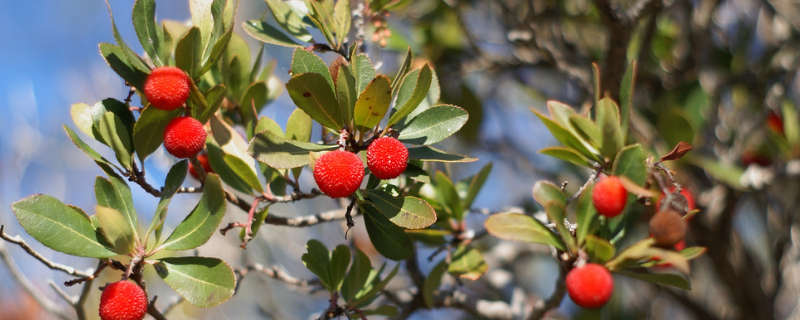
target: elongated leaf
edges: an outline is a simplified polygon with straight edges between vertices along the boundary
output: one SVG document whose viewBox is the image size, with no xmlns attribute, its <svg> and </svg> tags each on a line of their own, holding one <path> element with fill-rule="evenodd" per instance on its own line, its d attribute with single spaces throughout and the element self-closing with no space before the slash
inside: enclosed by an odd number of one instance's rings
<svg viewBox="0 0 800 320">
<path fill-rule="evenodd" d="M 380 254 L 389 259 L 397 261 L 406 259 L 412 255 L 414 251 L 414 246 L 409 236 L 398 226 L 393 223 L 376 209 L 370 205 L 360 205 L 359 208 L 364 211 L 365 216 L 364 223 L 370 239 L 373 245 Z"/>
<path fill-rule="evenodd" d="M 520 241 L 534 243 L 538 243 L 553 246 L 560 250 L 565 251 L 566 247 L 561 239 L 541 222 L 529 216 L 513 213 L 499 213 L 490 216 L 484 223 L 486 228 L 489 233 L 498 238 L 511 241 Z"/>
<path fill-rule="evenodd" d="M 405 76 L 411 64 L 413 57 L 413 53 L 410 47 L 409 47 L 405 56 L 404 61 L 401 66 L 392 82 L 392 97 L 396 96 L 399 89 L 404 76 Z"/>
<path fill-rule="evenodd" d="M 193 305 L 200 307 L 211 307 L 227 301 L 234 293 L 236 285 L 236 277 L 230 266 L 220 259 L 203 257 L 175 257 L 173 258 L 161 258 L 154 266 L 158 274 L 169 286 Z"/>
<path fill-rule="evenodd" d="M 488 266 L 484 260 L 483 256 L 480 251 L 467 245 L 460 245 L 453 255 L 452 260 L 447 269 L 449 273 L 455 276 L 475 281 L 488 271 Z"/>
<path fill-rule="evenodd" d="M 151 58 L 156 66 L 163 66 L 167 64 L 162 60 L 160 56 L 163 43 L 163 31 L 155 20 L 156 5 L 155 0 L 138 0 L 134 2 L 132 17 L 133 25 L 139 39 L 139 41 L 147 55 Z"/>
<path fill-rule="evenodd" d="M 331 283 L 335 291 L 339 291 L 341 288 L 345 278 L 348 268 L 350 264 L 350 258 L 351 256 L 349 247 L 345 245 L 340 245 L 335 248 L 331 254 Z"/>
<path fill-rule="evenodd" d="M 356 87 L 356 91 L 357 95 L 360 95 L 370 82 L 376 77 L 376 73 L 374 68 L 369 58 L 363 53 L 359 53 L 353 60 L 352 67 L 353 65 L 353 74 L 355 78 Z"/>
<path fill-rule="evenodd" d="M 450 136 L 462 128 L 468 119 L 468 115 L 466 111 L 458 106 L 448 105 L 437 105 L 426 110 L 415 117 L 400 133 L 399 140 L 403 142 L 419 145 L 430 145 L 441 141 Z"/>
<path fill-rule="evenodd" d="M 133 143 L 141 163 L 163 143 L 163 138 L 164 130 L 169 122 L 182 114 L 183 110 L 179 109 L 168 111 L 163 110 L 152 107 L 146 107 L 142 112 L 138 120 L 133 128 Z"/>
<path fill-rule="evenodd" d="M 102 228 L 102 232 L 106 239 L 112 246 L 117 254 L 124 254 L 135 253 L 134 249 L 137 241 L 134 237 L 134 231 L 127 223 L 126 218 L 117 210 L 112 208 L 96 205 L 97 218 Z"/>
<path fill-rule="evenodd" d="M 270 25 L 263 21 L 255 20 L 250 20 L 242 23 L 243 30 L 248 34 L 257 40 L 267 43 L 288 47 L 300 47 L 300 44 L 297 43 L 291 38 L 278 29 Z"/>
<path fill-rule="evenodd" d="M 202 65 L 202 56 L 203 52 L 202 41 L 202 31 L 196 27 L 192 27 L 187 34 L 182 37 L 178 42 L 175 52 L 175 58 L 177 67 L 184 70 L 193 79 L 199 76 L 199 72 Z"/>
<path fill-rule="evenodd" d="M 302 255 L 301 259 L 306 267 L 319 278 L 325 288 L 332 292 L 336 291 L 333 279 L 330 253 L 323 243 L 315 239 L 311 239 L 306 243 L 307 252 Z"/>
<path fill-rule="evenodd" d="M 635 272 L 623 270 L 618 270 L 614 272 L 625 276 L 661 285 L 666 285 L 685 290 L 691 290 L 691 283 L 687 279 L 680 275 L 671 273 L 657 273 Z"/>
<path fill-rule="evenodd" d="M 623 175 L 640 186 L 643 186 L 647 177 L 647 169 L 645 164 L 644 153 L 641 145 L 637 144 L 628 146 L 620 149 L 614 163 L 612 172 L 616 175 Z"/>
<path fill-rule="evenodd" d="M 578 134 L 575 136 L 583 140 L 585 144 L 589 144 L 594 148 L 599 148 L 603 145 L 604 137 L 597 124 L 588 118 L 580 115 L 574 115 L 569 118 L 568 124 L 573 131 Z"/>
<path fill-rule="evenodd" d="M 96 129 L 106 113 L 110 112 L 119 118 L 125 130 L 130 137 L 135 121 L 133 113 L 126 104 L 113 98 L 108 98 L 94 104 L 89 112 L 91 112 L 92 124 Z M 102 142 L 104 140 L 98 140 Z"/>
<path fill-rule="evenodd" d="M 613 245 L 612 245 L 607 241 L 596 236 L 590 234 L 585 237 L 586 245 L 586 250 L 591 258 L 591 260 L 597 263 L 602 264 L 614 257 L 616 251 Z"/>
<path fill-rule="evenodd" d="M 219 108 L 224 100 L 227 89 L 224 84 L 219 84 L 207 90 L 203 95 L 205 96 L 207 103 L 207 108 L 197 114 L 197 120 L 202 123 L 206 123 L 216 112 Z M 252 84 L 255 86 L 262 83 L 258 82 L 260 83 Z M 249 96 L 245 95 L 246 99 Z M 245 101 L 251 101 L 249 100 L 242 100 Z M 250 106 L 249 102 L 247 105 Z"/>
<path fill-rule="evenodd" d="M 210 120 L 210 124 L 214 140 L 225 153 L 231 155 L 236 156 L 253 169 L 255 169 L 252 158 L 248 152 L 248 143 L 240 133 L 234 129 L 226 122 L 218 116 L 213 116 Z"/>
<path fill-rule="evenodd" d="M 551 223 L 555 224 L 556 230 L 569 251 L 569 252 L 573 254 L 577 252 L 577 247 L 575 239 L 570 232 L 565 223 L 566 211 L 564 205 L 556 202 L 552 202 L 545 206 L 545 211 Z"/>
<path fill-rule="evenodd" d="M 374 272 L 369 259 L 360 249 L 356 249 L 356 254 L 353 260 L 353 262 L 341 288 L 342 298 L 349 303 L 356 297 L 356 293 L 364 287 L 371 272 Z"/>
<path fill-rule="evenodd" d="M 299 109 L 295 109 L 289 117 L 287 123 L 286 132 L 285 136 L 290 139 L 297 141 L 304 142 L 309 142 L 311 137 L 312 127 L 313 125 L 312 120 L 303 110 Z"/>
<path fill-rule="evenodd" d="M 98 135 L 103 138 L 106 144 L 110 146 L 114 151 L 117 159 L 121 166 L 127 169 L 131 169 L 132 161 L 132 153 L 131 138 L 126 127 L 123 125 L 121 120 L 113 112 L 106 112 L 98 124 Z"/>
<path fill-rule="evenodd" d="M 469 183 L 469 186 L 467 190 L 467 193 L 463 200 L 463 207 L 468 210 L 471 208 L 472 204 L 483 186 L 491 171 L 493 166 L 491 162 L 489 162 L 476 174 L 472 178 Z"/>
<path fill-rule="evenodd" d="M 390 118 L 388 124 L 390 126 L 397 123 L 417 108 L 426 97 L 431 86 L 433 75 L 430 66 L 427 64 L 420 69 L 412 71 L 405 76 L 397 89 L 396 111 Z"/>
<path fill-rule="evenodd" d="M 399 269 L 400 264 L 398 263 L 392 271 L 386 277 L 379 281 L 379 277 L 382 272 L 384 268 L 383 265 L 378 272 L 372 273 L 371 272 L 372 280 L 368 282 L 371 284 L 371 288 L 365 293 L 359 292 L 357 301 L 354 301 L 352 304 L 360 308 L 365 306 L 375 299 L 377 294 L 382 291 L 386 286 L 394 277 L 397 273 Z"/>
<path fill-rule="evenodd" d="M 596 112 L 596 120 L 597 126 L 602 133 L 602 151 L 604 156 L 612 160 L 616 156 L 617 152 L 624 144 L 622 132 L 620 125 L 620 121 L 619 108 L 615 102 L 608 98 L 603 98 L 598 102 Z"/>
<path fill-rule="evenodd" d="M 421 229 L 432 225 L 436 220 L 436 215 L 434 210 L 426 201 L 419 198 L 408 196 L 400 198 L 396 198 L 389 194 L 378 190 L 367 190 L 367 197 L 372 201 L 382 214 L 383 214 L 391 221 L 397 225 L 409 229 Z"/>
<path fill-rule="evenodd" d="M 359 96 L 356 102 L 354 112 L 354 119 L 356 127 L 365 132 L 378 124 L 388 110 L 391 100 L 391 84 L 387 76 L 379 75 L 372 81 L 371 81 Z"/>
<path fill-rule="evenodd" d="M 183 160 L 174 165 L 168 172 L 164 186 L 161 191 L 161 197 L 146 235 L 145 243 L 148 242 L 150 234 L 155 230 L 155 239 L 156 243 L 160 242 L 162 229 L 166 216 L 168 206 L 173 196 L 175 195 L 185 179 L 188 169 L 188 160 Z"/>
<path fill-rule="evenodd" d="M 15 202 L 11 206 L 21 226 L 35 239 L 51 249 L 72 255 L 99 258 L 107 258 L 117 255 L 110 248 L 102 244 L 101 237 L 92 226 L 92 222 L 82 213 L 69 207 L 54 197 L 43 195 L 34 195 Z"/>
<path fill-rule="evenodd" d="M 199 203 L 192 211 L 175 229 L 168 239 L 160 247 L 160 249 L 177 250 L 186 250 L 193 249 L 205 243 L 213 234 L 217 229 L 225 212 L 226 202 L 219 176 L 210 172 L 207 176 L 204 187 L 204 191 Z"/>
<path fill-rule="evenodd" d="M 256 134 L 250 143 L 249 154 L 259 161 L 277 169 L 289 169 L 304 166 L 310 162 L 309 156 L 309 152 L 316 152 L 336 149 L 339 146 L 333 145 L 321 145 L 313 143 L 296 141 L 284 138 L 270 131 L 265 131 Z"/>
<path fill-rule="evenodd" d="M 323 76 L 330 86 L 331 92 L 334 88 L 334 82 L 329 69 L 325 62 L 317 55 L 313 52 L 309 52 L 302 48 L 298 48 L 294 50 L 291 65 L 291 71 L 292 75 L 299 75 L 305 73 L 315 73 Z"/>
<path fill-rule="evenodd" d="M 271 14 L 278 24 L 287 32 L 294 37 L 304 42 L 312 42 L 312 37 L 306 28 L 305 24 L 298 15 L 294 13 L 286 2 L 279 0 L 265 0 L 270 9 Z"/>
<path fill-rule="evenodd" d="M 337 75 L 336 90 L 337 101 L 344 118 L 345 123 L 349 125 L 352 123 L 354 110 L 357 98 L 355 83 L 355 79 L 351 70 L 351 65 L 340 65 Z"/>
<path fill-rule="evenodd" d="M 532 193 L 535 201 L 544 207 L 546 207 L 552 204 L 558 204 L 556 205 L 566 206 L 566 199 L 560 187 L 549 181 L 543 180 L 538 180 L 534 185 Z"/>
<path fill-rule="evenodd" d="M 428 146 L 423 146 L 421 147 L 409 148 L 409 159 L 416 160 L 424 161 L 443 162 L 473 162 L 478 160 L 477 158 L 456 154 L 451 154 L 435 148 Z"/>
<path fill-rule="evenodd" d="M 133 68 L 138 70 L 142 72 L 149 72 L 150 68 L 134 51 L 130 49 L 124 41 L 119 31 L 116 26 L 112 11 L 110 5 L 107 0 L 106 2 L 108 9 L 112 24 L 112 30 L 113 34 L 118 46 L 124 55 L 127 64 Z"/>
<path fill-rule="evenodd" d="M 457 221 L 463 220 L 465 215 L 461 200 L 450 178 L 440 171 L 437 171 L 435 178 L 435 186 L 437 191 L 436 195 L 439 202 L 447 213 Z"/>
<path fill-rule="evenodd" d="M 131 191 L 124 178 L 115 173 L 110 167 L 101 167 L 108 176 L 109 180 L 98 178 L 96 181 L 95 191 L 98 205 L 112 208 L 117 210 L 122 213 L 126 220 L 136 239 L 139 239 L 138 230 L 138 216 L 135 210 Z"/>
<path fill-rule="evenodd" d="M 93 121 L 92 114 L 93 108 L 87 104 L 83 103 L 77 103 L 72 105 L 70 113 L 74 123 L 81 131 L 90 136 L 96 139 L 95 135 L 92 129 L 93 125 Z"/>
<path fill-rule="evenodd" d="M 351 10 L 350 1 L 337 1 L 334 7 L 333 16 L 333 30 L 337 39 L 337 47 L 341 45 L 344 40 L 347 36 L 349 32 L 351 24 Z"/>
<path fill-rule="evenodd" d="M 553 147 L 549 147 L 539 150 L 539 154 L 540 153 L 570 162 L 577 165 L 590 168 L 594 166 L 582 155 L 573 149 L 571 148 L 559 146 L 555 146 Z"/>
<path fill-rule="evenodd" d="M 122 49 L 115 45 L 108 43 L 100 43 L 99 46 L 100 52 L 107 64 L 121 77 L 127 82 L 138 89 L 143 90 L 143 85 L 149 73 L 132 66 L 129 62 Z"/>
<path fill-rule="evenodd" d="M 557 140 L 564 145 L 577 151 L 585 157 L 599 162 L 597 155 L 599 151 L 595 149 L 589 149 L 575 136 L 565 128 L 541 114 L 537 111 L 532 109 L 532 110 L 548 129 Z"/>
<path fill-rule="evenodd" d="M 591 196 L 594 185 L 593 184 L 589 184 L 580 196 L 576 209 L 576 221 L 578 225 L 576 232 L 576 236 L 578 244 L 579 245 L 583 244 L 585 238 L 588 234 L 592 234 L 595 229 L 599 224 L 599 216 L 592 202 Z"/>
<path fill-rule="evenodd" d="M 448 267 L 445 260 L 443 260 L 435 266 L 428 275 L 425 279 L 423 287 L 423 299 L 425 303 L 428 308 L 433 308 L 435 300 L 435 293 L 441 283 L 444 272 L 447 271 Z"/>
<path fill-rule="evenodd" d="M 629 123 L 630 111 L 633 107 L 633 98 L 635 85 L 637 66 L 637 61 L 633 61 L 627 68 L 625 73 L 623 76 L 620 88 L 620 101 L 621 129 L 623 136 L 623 142 L 627 135 Z"/>
<path fill-rule="evenodd" d="M 332 89 L 332 80 L 329 84 L 328 81 L 324 76 L 317 73 L 302 73 L 292 77 L 286 85 L 287 90 L 294 103 L 316 121 L 327 127 L 337 131 L 343 127 L 343 117 L 340 110 L 334 93 Z"/>
<path fill-rule="evenodd" d="M 63 127 L 74 144 L 85 154 L 98 163 L 101 163 L 110 167 L 112 167 L 118 170 L 122 170 L 111 162 L 103 157 L 93 149 L 81 140 L 79 136 L 71 129 L 65 125 Z"/>
</svg>

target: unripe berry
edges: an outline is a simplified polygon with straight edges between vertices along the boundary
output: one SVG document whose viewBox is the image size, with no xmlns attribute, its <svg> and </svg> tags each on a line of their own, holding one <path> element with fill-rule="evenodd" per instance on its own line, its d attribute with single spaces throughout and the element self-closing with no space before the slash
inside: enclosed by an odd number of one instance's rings
<svg viewBox="0 0 800 320">
<path fill-rule="evenodd" d="M 686 232 L 686 224 L 677 212 L 670 210 L 657 212 L 651 219 L 649 225 L 650 232 L 656 241 L 657 246 L 669 248 L 673 247 L 684 239 Z"/>
<path fill-rule="evenodd" d="M 100 300 L 99 315 L 102 320 L 140 320 L 144 318 L 148 307 L 148 303 L 146 295 L 143 289 L 134 283 L 129 281 L 119 281 L 107 285 L 102 292 Z"/>
<path fill-rule="evenodd" d="M 372 142 L 367 150 L 367 164 L 372 174 L 379 179 L 392 179 L 397 177 L 404 172 L 407 166 L 408 156 L 408 149 L 398 140 L 392 137 L 382 137 Z"/>
<path fill-rule="evenodd" d="M 153 107 L 164 110 L 173 110 L 182 106 L 189 97 L 191 80 L 187 74 L 181 69 L 174 67 L 159 67 L 152 70 L 144 84 L 144 95 Z"/>
<path fill-rule="evenodd" d="M 613 292 L 613 279 L 611 274 L 604 266 L 593 263 L 589 263 L 581 267 L 576 267 L 569 272 L 566 277 L 566 285 L 567 291 L 571 299 L 578 305 L 585 308 L 599 308 L 609 301 Z"/>
<path fill-rule="evenodd" d="M 206 131 L 202 124 L 197 120 L 188 116 L 184 116 L 173 119 L 166 127 L 164 133 L 164 145 L 168 152 L 174 156 L 180 158 L 189 158 L 197 154 L 204 148 L 207 135 Z"/>
<path fill-rule="evenodd" d="M 362 160 L 354 153 L 341 150 L 335 150 L 324 154 L 317 159 L 313 172 L 314 178 L 320 190 L 325 194 L 332 198 L 339 198 L 349 196 L 359 188 L 362 182 L 364 175 L 364 166 Z"/>
<path fill-rule="evenodd" d="M 610 218 L 617 216 L 623 211 L 626 205 L 628 195 L 627 191 L 623 186 L 619 178 L 615 176 L 610 176 L 601 179 L 594 187 L 592 194 L 592 201 L 595 208 L 600 215 Z"/>
<path fill-rule="evenodd" d="M 201 163 L 202 167 L 206 173 L 211 173 L 214 171 L 213 170 L 210 165 L 209 159 L 207 154 L 200 154 L 196 156 L 198 160 Z M 199 179 L 199 175 L 191 161 L 189 164 L 188 168 L 189 172 L 195 179 Z"/>
</svg>

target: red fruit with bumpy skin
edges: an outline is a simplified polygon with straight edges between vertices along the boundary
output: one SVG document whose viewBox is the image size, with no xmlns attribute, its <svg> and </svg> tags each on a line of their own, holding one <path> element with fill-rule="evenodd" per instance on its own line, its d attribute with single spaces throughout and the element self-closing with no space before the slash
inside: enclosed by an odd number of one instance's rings
<svg viewBox="0 0 800 320">
<path fill-rule="evenodd" d="M 362 161 L 356 154 L 341 150 L 336 150 L 324 154 L 317 160 L 313 172 L 314 178 L 320 190 L 325 194 L 332 198 L 339 198 L 349 196 L 359 188 L 362 182 L 364 175 L 364 166 Z"/>
<path fill-rule="evenodd" d="M 144 318 L 148 307 L 148 303 L 146 295 L 143 289 L 134 283 L 129 281 L 119 281 L 107 285 L 101 294 L 99 312 L 101 320 L 140 320 Z"/>
<path fill-rule="evenodd" d="M 208 155 L 204 154 L 199 154 L 197 157 L 198 161 L 201 163 L 202 167 L 206 173 L 211 173 L 214 171 L 213 170 L 210 165 L 209 158 L 208 160 Z M 194 178 L 199 180 L 199 175 L 194 166 L 190 161 L 189 164 L 188 168 L 189 172 Z"/>
<path fill-rule="evenodd" d="M 174 67 L 160 67 L 152 70 L 144 84 L 144 92 L 147 99 L 153 107 L 164 110 L 173 110 L 182 106 L 189 97 L 191 80 L 187 74 L 181 69 Z"/>
<path fill-rule="evenodd" d="M 585 308 L 599 308 L 609 301 L 613 292 L 613 279 L 609 271 L 603 265 L 589 263 L 581 267 L 576 267 L 569 272 L 566 277 L 566 285 L 567 291 L 571 299 L 578 305 Z"/>
<path fill-rule="evenodd" d="M 190 117 L 185 116 L 173 119 L 166 127 L 164 133 L 164 145 L 168 152 L 174 156 L 180 158 L 189 158 L 196 155 L 204 148 L 206 140 L 207 134 L 205 129 L 201 123 L 195 119 Z"/>
<path fill-rule="evenodd" d="M 627 191 L 623 186 L 618 177 L 614 176 L 608 176 L 608 177 L 601 179 L 595 186 L 592 193 L 592 201 L 594 206 L 599 214 L 609 218 L 619 215 L 624 209 L 626 205 L 628 195 Z"/>
<path fill-rule="evenodd" d="M 372 142 L 368 148 L 367 153 L 367 164 L 372 174 L 379 179 L 392 179 L 397 177 L 404 172 L 407 166 L 408 156 L 408 149 L 398 140 L 392 137 L 382 137 Z"/>
</svg>

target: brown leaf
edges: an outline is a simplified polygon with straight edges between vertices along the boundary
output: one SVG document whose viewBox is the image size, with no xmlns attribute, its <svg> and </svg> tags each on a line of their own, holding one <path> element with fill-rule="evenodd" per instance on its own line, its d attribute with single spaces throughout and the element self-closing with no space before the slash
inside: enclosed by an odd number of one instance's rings
<svg viewBox="0 0 800 320">
<path fill-rule="evenodd" d="M 694 148 L 688 143 L 681 141 L 676 145 L 674 149 L 667 154 L 661 157 L 660 161 L 672 161 L 677 160 L 684 156 L 688 152 Z"/>
</svg>

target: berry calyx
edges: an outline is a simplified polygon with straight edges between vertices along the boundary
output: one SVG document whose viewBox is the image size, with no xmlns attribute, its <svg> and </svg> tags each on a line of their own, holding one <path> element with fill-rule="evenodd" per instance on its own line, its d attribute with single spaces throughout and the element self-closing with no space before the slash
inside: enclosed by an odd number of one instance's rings
<svg viewBox="0 0 800 320">
<path fill-rule="evenodd" d="M 684 239 L 686 232 L 686 224 L 679 213 L 671 210 L 666 210 L 664 211 L 658 211 L 651 219 L 649 225 L 649 229 L 658 246 L 669 248 L 674 247 Z"/>
<path fill-rule="evenodd" d="M 356 154 L 342 150 L 335 150 L 324 154 L 317 160 L 313 172 L 314 179 L 322 192 L 332 198 L 339 198 L 349 196 L 359 188 L 362 182 L 364 175 L 364 166 L 362 161 Z"/>
<path fill-rule="evenodd" d="M 196 119 L 186 116 L 173 119 L 166 127 L 164 133 L 164 145 L 168 152 L 174 156 L 180 158 L 189 158 L 196 155 L 204 148 L 207 135 L 206 131 L 202 124 Z"/>
<path fill-rule="evenodd" d="M 593 263 L 589 263 L 581 267 L 577 267 L 573 269 L 567 274 L 565 282 L 568 294 L 573 301 L 578 305 L 585 308 L 599 308 L 609 301 L 613 292 L 613 279 L 610 273 L 604 266 Z"/>
<path fill-rule="evenodd" d="M 609 176 L 601 179 L 594 187 L 592 194 L 592 201 L 595 208 L 600 215 L 610 218 L 617 216 L 623 211 L 626 205 L 628 195 L 627 191 L 623 186 L 619 178 L 615 176 Z"/>
<path fill-rule="evenodd" d="M 408 150 L 398 139 L 391 137 L 382 137 L 372 142 L 367 150 L 367 164 L 372 174 L 379 179 L 392 179 L 397 177 L 404 172 L 407 166 L 408 156 Z"/>
<path fill-rule="evenodd" d="M 140 320 L 144 318 L 148 307 L 148 303 L 146 295 L 143 289 L 133 282 L 127 281 L 119 281 L 107 285 L 103 290 L 100 299 L 99 315 L 102 320 Z"/>
<path fill-rule="evenodd" d="M 173 110 L 182 106 L 189 97 L 191 80 L 187 74 L 181 69 L 174 67 L 159 67 L 152 70 L 145 82 L 143 91 L 147 99 L 153 107 L 164 110 Z"/>
<path fill-rule="evenodd" d="M 200 162 L 203 169 L 206 173 L 210 173 L 214 172 L 210 165 L 209 159 L 207 154 L 201 154 L 197 155 L 198 162 Z M 194 178 L 199 180 L 199 175 L 191 161 L 189 164 L 188 168 L 189 172 Z"/>
</svg>

